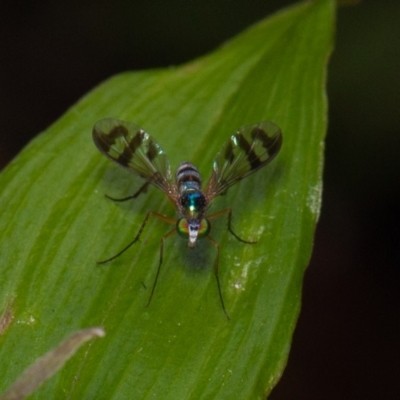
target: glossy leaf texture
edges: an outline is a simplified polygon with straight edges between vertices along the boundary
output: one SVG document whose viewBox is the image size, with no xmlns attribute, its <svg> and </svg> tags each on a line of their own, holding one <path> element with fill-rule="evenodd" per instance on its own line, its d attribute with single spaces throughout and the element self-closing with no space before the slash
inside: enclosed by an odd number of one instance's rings
<svg viewBox="0 0 400 400">
<path fill-rule="evenodd" d="M 0 312 L 7 312 L 0 340 L 0 391 L 4 391 L 30 364 L 72 332 L 92 326 L 102 326 L 108 334 L 104 339 L 87 344 L 52 378 L 35 393 L 31 398 L 132 399 L 264 399 L 283 374 L 301 302 L 302 278 L 311 254 L 314 232 L 320 209 L 324 142 L 327 123 L 326 71 L 333 40 L 335 6 L 332 0 L 320 0 L 297 4 L 258 23 L 210 54 L 180 67 L 120 74 L 101 84 L 70 109 L 55 123 L 28 145 L 0 176 L 2 216 L 0 220 L 1 249 Z M 109 161 L 96 148 L 91 139 L 92 126 L 101 118 L 116 118 L 133 122 L 154 136 L 168 156 L 174 169 L 183 161 L 191 161 L 198 167 L 206 182 L 212 172 L 213 161 L 220 148 L 238 128 L 266 120 L 275 122 L 283 131 L 283 145 L 280 153 L 269 165 L 241 181 L 213 202 L 210 212 L 232 208 L 232 227 L 239 236 L 258 243 L 251 246 L 237 241 L 226 229 L 226 217 L 212 222 L 212 236 L 220 245 L 219 277 L 230 322 L 226 319 L 220 304 L 213 268 L 215 249 L 204 239 L 192 251 L 178 235 L 166 239 L 163 264 L 151 306 L 146 306 L 158 266 L 160 238 L 171 229 L 170 225 L 155 219 L 149 221 L 139 242 L 118 258 L 103 266 L 95 262 L 113 256 L 134 238 L 147 212 L 151 210 L 175 219 L 174 208 L 162 192 L 153 187 L 133 201 L 116 204 L 103 196 L 124 197 L 134 193 L 144 181 Z"/>
</svg>

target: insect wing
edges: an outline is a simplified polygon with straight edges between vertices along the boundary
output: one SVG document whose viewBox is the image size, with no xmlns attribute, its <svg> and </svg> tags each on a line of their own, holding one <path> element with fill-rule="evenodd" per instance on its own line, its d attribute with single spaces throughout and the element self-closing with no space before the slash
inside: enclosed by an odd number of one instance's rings
<svg viewBox="0 0 400 400">
<path fill-rule="evenodd" d="M 206 188 L 206 196 L 209 202 L 215 197 L 226 192 L 228 188 L 240 180 L 256 171 L 269 163 L 278 153 L 282 144 L 282 134 L 280 128 L 272 122 L 265 121 L 260 123 L 244 127 L 235 133 L 225 144 L 215 158 L 213 165 L 213 172 Z"/>
<path fill-rule="evenodd" d="M 160 146 L 150 135 L 135 124 L 111 118 L 107 118 L 99 121 L 93 126 L 93 140 L 100 151 L 111 160 L 128 170 L 135 173 L 173 197 L 175 191 L 173 186 L 170 181 L 171 177 L 170 163 L 166 155 Z"/>
</svg>

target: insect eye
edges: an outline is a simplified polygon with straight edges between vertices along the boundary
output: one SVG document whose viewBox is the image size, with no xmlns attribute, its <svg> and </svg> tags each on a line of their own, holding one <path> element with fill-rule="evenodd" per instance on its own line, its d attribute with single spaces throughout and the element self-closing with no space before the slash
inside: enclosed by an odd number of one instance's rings
<svg viewBox="0 0 400 400">
<path fill-rule="evenodd" d="M 188 238 L 189 236 L 189 229 L 188 222 L 186 218 L 182 218 L 177 221 L 177 223 L 176 228 L 179 235 L 184 238 Z"/>
<path fill-rule="evenodd" d="M 177 221 L 177 223 L 176 228 L 179 235 L 184 238 L 188 238 L 190 235 L 190 231 L 196 230 L 198 231 L 197 236 L 197 237 L 201 238 L 206 237 L 209 233 L 211 228 L 211 224 L 210 223 L 207 219 L 203 219 L 198 223 L 195 224 L 193 223 L 190 224 L 188 220 L 186 218 L 182 218 Z"/>
<path fill-rule="evenodd" d="M 202 238 L 208 236 L 209 233 L 211 229 L 211 225 L 209 221 L 206 219 L 202 219 L 198 230 L 198 237 Z"/>
</svg>

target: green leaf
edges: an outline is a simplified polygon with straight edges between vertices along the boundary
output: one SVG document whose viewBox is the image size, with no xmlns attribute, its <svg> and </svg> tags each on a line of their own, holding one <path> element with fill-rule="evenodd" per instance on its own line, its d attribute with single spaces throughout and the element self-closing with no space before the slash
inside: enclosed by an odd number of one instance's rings
<svg viewBox="0 0 400 400">
<path fill-rule="evenodd" d="M 310 257 L 314 230 L 320 207 L 324 135 L 327 122 L 327 107 L 325 95 L 326 68 L 333 38 L 334 4 L 332 0 L 321 0 L 297 5 L 273 16 L 252 27 L 213 53 L 178 68 L 124 73 L 112 78 L 87 95 L 44 133 L 31 142 L 1 175 L 1 252 L 0 309 L 6 310 L 0 357 L 0 391 L 4 391 L 26 367 L 72 332 L 91 326 L 103 326 L 108 335 L 104 339 L 85 345 L 60 372 L 36 392 L 35 398 L 128 399 L 262 399 L 269 393 L 283 372 L 300 306 L 302 277 Z M 140 241 L 117 259 L 103 266 L 95 262 L 113 256 L 134 238 L 148 210 L 153 210 L 173 218 L 174 211 L 165 195 L 154 188 L 130 202 L 116 203 L 104 198 L 105 193 L 117 197 L 127 196 L 140 187 L 143 181 L 110 162 L 98 152 L 91 139 L 91 128 L 98 119 L 112 117 L 134 122 L 152 134 L 167 153 L 174 168 L 183 160 L 191 160 L 207 179 L 211 172 L 213 159 L 220 148 L 239 127 L 269 119 L 282 127 L 283 146 L 280 154 L 268 167 L 243 180 L 213 202 L 210 213 L 229 207 L 233 210 L 233 228 L 242 238 L 259 241 L 254 246 L 241 243 L 226 231 L 226 218 L 213 222 L 211 235 L 220 245 L 219 273 L 225 304 L 232 321 L 226 319 L 220 304 L 213 268 L 215 249 L 206 241 L 201 241 L 194 250 L 189 250 L 185 241 L 176 236 L 166 239 L 163 264 L 155 293 L 150 306 L 146 306 L 158 266 L 160 238 L 172 228 L 159 220 L 149 220 Z"/>
<path fill-rule="evenodd" d="M 17 400 L 24 399 L 31 394 L 47 380 L 52 376 L 73 356 L 80 346 L 94 337 L 103 337 L 105 334 L 101 328 L 89 328 L 87 329 L 75 332 L 66 339 L 55 348 L 50 350 L 46 354 L 39 358 L 23 372 L 7 391 L 2 395 L 0 395 L 0 400 Z"/>
</svg>

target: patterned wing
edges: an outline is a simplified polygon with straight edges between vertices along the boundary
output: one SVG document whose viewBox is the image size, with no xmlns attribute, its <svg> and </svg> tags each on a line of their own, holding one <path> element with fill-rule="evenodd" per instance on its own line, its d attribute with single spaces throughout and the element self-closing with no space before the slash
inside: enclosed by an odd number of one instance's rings
<svg viewBox="0 0 400 400">
<path fill-rule="evenodd" d="M 111 118 L 107 118 L 99 121 L 94 125 L 92 134 L 94 142 L 98 148 L 103 154 L 116 163 L 129 171 L 134 172 L 144 179 L 162 190 L 174 199 L 176 194 L 175 185 L 171 183 L 171 173 L 169 160 L 164 152 L 159 145 L 150 135 L 135 124 Z"/>
<path fill-rule="evenodd" d="M 215 158 L 213 165 L 213 172 L 205 191 L 208 201 L 221 194 L 225 193 L 228 188 L 240 180 L 256 171 L 269 163 L 278 153 L 282 144 L 282 134 L 280 128 L 272 122 L 266 121 L 260 123 L 244 127 L 235 133 L 225 144 Z"/>
</svg>

